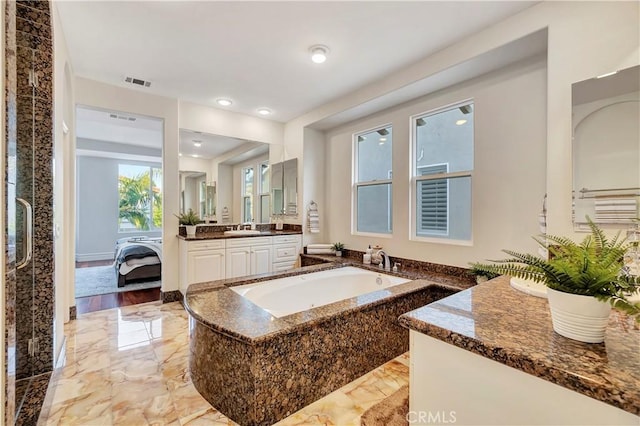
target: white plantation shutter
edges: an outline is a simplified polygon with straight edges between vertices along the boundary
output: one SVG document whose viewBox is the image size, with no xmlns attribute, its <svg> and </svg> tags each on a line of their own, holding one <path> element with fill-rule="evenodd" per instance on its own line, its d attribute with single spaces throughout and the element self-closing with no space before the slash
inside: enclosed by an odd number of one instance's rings
<svg viewBox="0 0 640 426">
<path fill-rule="evenodd" d="M 420 231 L 432 233 L 447 233 L 448 229 L 448 180 L 444 178 L 440 179 L 429 180 L 420 182 L 420 197 L 419 201 L 420 213 Z M 433 165 L 420 167 L 421 176 L 444 173 L 448 173 L 448 164 Z"/>
</svg>

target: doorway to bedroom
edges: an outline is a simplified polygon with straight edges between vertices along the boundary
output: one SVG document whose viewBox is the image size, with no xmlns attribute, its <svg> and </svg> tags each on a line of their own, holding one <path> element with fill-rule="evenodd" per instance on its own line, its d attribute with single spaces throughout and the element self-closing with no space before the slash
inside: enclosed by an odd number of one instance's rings
<svg viewBox="0 0 640 426">
<path fill-rule="evenodd" d="M 163 120 L 119 111 L 111 111 L 78 105 L 76 112 L 76 213 L 75 294 L 77 314 L 155 300 L 160 298 L 162 251 L 162 166 Z"/>
</svg>

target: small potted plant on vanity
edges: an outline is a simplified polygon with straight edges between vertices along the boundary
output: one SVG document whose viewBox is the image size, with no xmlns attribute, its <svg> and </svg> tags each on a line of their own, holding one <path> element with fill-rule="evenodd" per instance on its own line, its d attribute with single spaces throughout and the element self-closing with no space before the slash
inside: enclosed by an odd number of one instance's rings
<svg viewBox="0 0 640 426">
<path fill-rule="evenodd" d="M 531 280 L 547 285 L 547 293 L 554 331 L 563 336 L 588 343 L 603 343 L 611 306 L 625 312 L 640 322 L 640 303 L 634 303 L 627 299 L 629 295 L 638 291 L 640 287 L 640 278 L 630 274 L 624 267 L 624 254 L 631 245 L 617 237 L 609 240 L 599 227 L 587 218 L 591 233 L 579 244 L 567 238 L 550 235 L 545 235 L 546 240 L 534 238 L 538 244 L 549 250 L 549 260 L 534 255 L 502 250 L 512 258 L 495 261 L 491 264 L 472 263 L 473 270 L 488 273 L 493 273 Z"/>
<path fill-rule="evenodd" d="M 175 215 L 179 220 L 179 224 L 185 226 L 187 235 L 195 235 L 196 231 L 196 226 L 200 220 L 199 216 L 191 209 L 187 209 L 189 210 L 185 213 L 180 213 L 179 215 Z"/>
<path fill-rule="evenodd" d="M 335 242 L 337 243 L 334 243 L 332 248 L 334 250 L 337 257 L 341 257 L 342 255 L 342 251 L 344 248 L 344 244 L 340 242 Z"/>
</svg>

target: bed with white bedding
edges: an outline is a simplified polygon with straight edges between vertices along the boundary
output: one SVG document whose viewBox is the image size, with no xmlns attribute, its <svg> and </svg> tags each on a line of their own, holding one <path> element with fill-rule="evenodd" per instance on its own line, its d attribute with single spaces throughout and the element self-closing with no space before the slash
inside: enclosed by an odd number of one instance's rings
<svg viewBox="0 0 640 426">
<path fill-rule="evenodd" d="M 162 246 L 161 238 L 135 237 L 121 238 L 117 241 L 115 253 L 115 262 L 114 264 L 118 287 L 122 287 L 129 283 L 136 282 L 158 280 L 161 278 Z"/>
</svg>

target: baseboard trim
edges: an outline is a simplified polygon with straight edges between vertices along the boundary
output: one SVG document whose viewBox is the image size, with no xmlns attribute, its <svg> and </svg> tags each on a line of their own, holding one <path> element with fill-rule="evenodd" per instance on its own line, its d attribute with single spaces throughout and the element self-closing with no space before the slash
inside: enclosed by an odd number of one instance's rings
<svg viewBox="0 0 640 426">
<path fill-rule="evenodd" d="M 76 253 L 76 262 L 83 262 L 103 260 L 114 260 L 114 252 L 105 252 L 101 253 L 94 253 L 82 254 Z"/>
<path fill-rule="evenodd" d="M 169 303 L 178 301 L 182 303 L 183 297 L 182 293 L 178 290 L 175 290 L 171 291 L 161 291 L 161 297 L 162 303 Z"/>
</svg>

